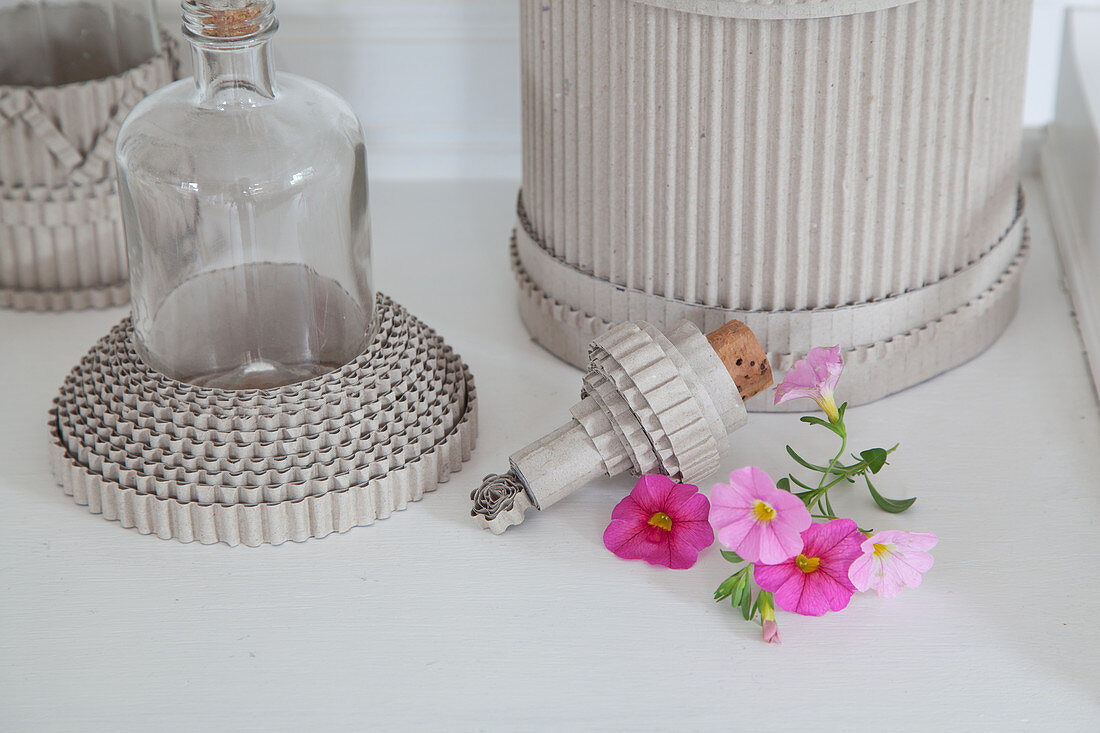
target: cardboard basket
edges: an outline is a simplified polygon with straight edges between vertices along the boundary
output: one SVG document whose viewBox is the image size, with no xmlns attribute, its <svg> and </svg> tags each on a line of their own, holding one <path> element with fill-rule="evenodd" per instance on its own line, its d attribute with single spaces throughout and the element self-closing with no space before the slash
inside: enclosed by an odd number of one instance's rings
<svg viewBox="0 0 1100 733">
<path fill-rule="evenodd" d="M 36 310 L 60 310 L 125 304 L 129 296 L 127 264 L 114 161 L 114 144 L 120 126 L 131 108 L 152 91 L 178 78 L 178 43 L 162 32 L 162 52 L 140 65 L 114 76 L 52 87 L 0 86 L 0 306 Z"/>
</svg>

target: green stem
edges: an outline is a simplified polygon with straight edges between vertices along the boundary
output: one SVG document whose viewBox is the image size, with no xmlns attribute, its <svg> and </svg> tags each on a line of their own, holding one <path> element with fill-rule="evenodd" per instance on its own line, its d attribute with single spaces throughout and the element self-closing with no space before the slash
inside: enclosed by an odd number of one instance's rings
<svg viewBox="0 0 1100 733">
<path fill-rule="evenodd" d="M 840 458 L 845 452 L 847 441 L 846 431 L 843 423 L 838 423 L 837 426 L 842 442 L 840 449 L 829 465 L 827 471 L 823 474 L 818 487 L 819 490 L 823 489 L 826 480 L 833 471 Z M 843 477 L 836 479 L 833 483 L 843 480 Z"/>
</svg>

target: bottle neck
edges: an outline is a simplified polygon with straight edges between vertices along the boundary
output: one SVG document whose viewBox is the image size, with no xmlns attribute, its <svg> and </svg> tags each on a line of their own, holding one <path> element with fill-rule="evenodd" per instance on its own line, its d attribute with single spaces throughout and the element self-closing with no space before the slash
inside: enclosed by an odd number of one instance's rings
<svg viewBox="0 0 1100 733">
<path fill-rule="evenodd" d="M 270 41 L 277 27 L 272 0 L 183 0 L 183 29 L 193 48 L 194 74 L 200 103 L 217 106 L 257 106 L 273 100 L 276 94 L 274 67 Z"/>
</svg>

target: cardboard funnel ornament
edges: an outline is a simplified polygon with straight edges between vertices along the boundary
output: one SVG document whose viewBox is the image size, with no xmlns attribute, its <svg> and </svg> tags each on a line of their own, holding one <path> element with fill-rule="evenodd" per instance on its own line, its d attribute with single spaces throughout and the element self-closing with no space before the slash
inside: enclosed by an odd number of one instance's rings
<svg viewBox="0 0 1100 733">
<path fill-rule="evenodd" d="M 772 385 L 772 369 L 755 335 L 741 321 L 731 321 L 705 336 L 688 320 L 664 333 L 649 323 L 638 321 L 620 324 L 589 344 L 589 371 L 584 375 L 581 400 L 570 409 L 572 418 L 556 430 L 512 455 L 507 473 L 486 475 L 480 487 L 471 494 L 474 504 L 471 515 L 496 535 L 524 520 L 524 512 L 531 506 L 541 511 L 598 477 L 630 471 L 637 474 L 663 473 L 680 482 L 693 483 L 715 472 L 729 445 L 729 436 L 748 421 L 744 401 Z"/>
</svg>

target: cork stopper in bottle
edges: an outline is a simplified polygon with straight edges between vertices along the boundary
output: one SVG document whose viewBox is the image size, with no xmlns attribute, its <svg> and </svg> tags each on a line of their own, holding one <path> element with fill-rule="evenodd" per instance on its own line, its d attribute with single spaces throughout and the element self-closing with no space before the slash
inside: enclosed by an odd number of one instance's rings
<svg viewBox="0 0 1100 733">
<path fill-rule="evenodd" d="M 236 38 L 249 36 L 257 33 L 260 29 L 259 17 L 265 12 L 261 6 L 249 6 L 236 9 L 219 9 L 203 8 L 202 13 L 202 34 L 207 37 L 228 38 Z"/>
</svg>

